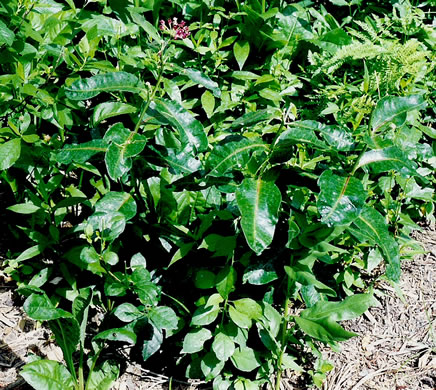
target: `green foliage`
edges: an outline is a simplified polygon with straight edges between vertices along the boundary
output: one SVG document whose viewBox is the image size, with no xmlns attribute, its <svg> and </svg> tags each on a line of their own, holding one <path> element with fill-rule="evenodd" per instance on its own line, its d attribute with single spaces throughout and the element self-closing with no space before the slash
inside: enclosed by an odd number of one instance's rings
<svg viewBox="0 0 436 390">
<path fill-rule="evenodd" d="M 108 358 L 104 350 L 130 343 L 135 355 L 151 367 L 165 367 L 178 375 L 210 381 L 215 389 L 257 389 L 266 384 L 279 388 L 281 373 L 286 370 L 307 371 L 318 388 L 332 366 L 319 355 L 320 343 L 336 348 L 338 342 L 354 337 L 339 322 L 357 317 L 376 304 L 376 279 L 386 279 L 397 288 L 402 261 L 417 249 L 409 235 L 420 219 L 434 224 L 435 113 L 434 96 L 435 37 L 430 16 L 431 2 L 422 2 L 418 8 L 403 0 L 381 5 L 371 2 L 334 0 L 319 6 L 310 2 L 195 2 L 4 0 L 0 6 L 0 185 L 3 196 L 2 217 L 10 232 L 4 269 L 16 282 L 25 299 L 24 309 L 31 318 L 47 322 L 64 354 L 65 364 L 39 359 L 24 366 L 22 376 L 34 388 L 108 389 L 118 376 L 120 363 Z M 96 310 L 103 318 L 89 326 Z"/>
</svg>

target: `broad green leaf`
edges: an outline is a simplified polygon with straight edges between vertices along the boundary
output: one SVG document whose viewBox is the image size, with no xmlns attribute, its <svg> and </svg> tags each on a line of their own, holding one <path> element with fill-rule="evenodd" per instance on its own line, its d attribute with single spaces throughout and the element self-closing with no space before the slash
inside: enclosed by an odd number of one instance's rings
<svg viewBox="0 0 436 390">
<path fill-rule="evenodd" d="M 242 347 L 237 349 L 236 349 L 231 358 L 231 360 L 235 367 L 240 370 L 246 372 L 251 372 L 256 368 L 260 366 L 260 361 L 254 350 L 248 347 Z"/>
<path fill-rule="evenodd" d="M 94 263 L 98 263 L 100 260 L 100 255 L 96 252 L 95 248 L 91 246 L 92 247 L 84 247 L 81 252 L 80 255 L 80 260 L 81 260 L 86 263 L 90 264 Z"/>
<path fill-rule="evenodd" d="M 148 35 L 150 37 L 154 40 L 158 42 L 161 42 L 162 40 L 161 36 L 153 25 L 145 19 L 145 17 L 137 12 L 134 11 L 138 10 L 139 12 L 139 8 L 137 9 L 131 9 L 130 7 L 126 7 L 132 17 L 133 21 L 143 29 Z"/>
<path fill-rule="evenodd" d="M 216 335 L 212 344 L 212 349 L 219 360 L 223 361 L 227 361 L 233 354 L 235 350 L 235 344 L 233 340 L 229 336 L 221 332 Z"/>
<path fill-rule="evenodd" d="M 215 99 L 213 95 L 208 91 L 206 91 L 202 94 L 201 99 L 201 103 L 204 110 L 208 118 L 210 118 L 213 114 L 215 106 Z"/>
<path fill-rule="evenodd" d="M 44 248 L 42 245 L 35 245 L 31 247 L 22 252 L 15 260 L 17 262 L 19 262 L 27 260 L 37 256 L 42 253 L 42 252 Z"/>
<path fill-rule="evenodd" d="M 93 231 L 99 231 L 101 235 L 104 240 L 112 241 L 118 237 L 125 229 L 126 223 L 126 219 L 125 215 L 120 212 L 112 211 L 108 210 L 107 212 L 96 212 L 88 218 L 87 222 L 89 226 L 91 226 Z"/>
<path fill-rule="evenodd" d="M 301 271 L 295 270 L 288 266 L 285 266 L 285 271 L 291 279 L 297 281 L 304 286 L 313 286 L 317 288 L 321 292 L 327 295 L 336 297 L 336 291 L 331 288 L 325 284 L 316 279 L 315 275 L 313 273 L 305 271 Z"/>
<path fill-rule="evenodd" d="M 297 144 L 307 144 L 308 146 L 316 149 L 325 150 L 329 149 L 328 145 L 323 141 L 318 138 L 313 130 L 302 127 L 293 127 L 286 130 L 281 134 L 277 140 L 274 145 L 273 152 L 271 158 L 275 160 L 279 159 L 281 161 L 287 161 L 293 156 L 291 146 Z"/>
<path fill-rule="evenodd" d="M 238 312 L 243 314 L 250 318 L 255 320 L 260 318 L 262 315 L 262 308 L 257 302 L 250 298 L 244 298 L 237 300 L 233 301 L 234 306 Z"/>
<path fill-rule="evenodd" d="M 78 80 L 72 83 L 70 87 L 65 87 L 65 93 L 68 99 L 73 100 L 86 100 L 94 97 L 103 92 L 130 92 L 137 93 L 141 92 L 141 87 L 139 79 L 135 75 L 125 72 L 107 72 L 109 73 L 99 74 L 86 79 Z"/>
<path fill-rule="evenodd" d="M 61 309 L 56 308 L 50 300 L 45 294 L 31 294 L 26 300 L 23 305 L 23 309 L 29 317 L 35 320 L 41 321 L 45 321 L 58 319 L 63 318 L 69 318 L 73 316 L 71 314 Z"/>
<path fill-rule="evenodd" d="M 308 131 L 307 134 L 310 132 L 319 132 L 328 144 L 338 151 L 347 151 L 353 148 L 354 144 L 353 138 L 351 134 L 346 130 L 338 126 L 329 125 L 325 125 L 319 122 L 308 120 L 304 121 L 298 121 L 292 123 L 292 128 L 297 128 Z"/>
<path fill-rule="evenodd" d="M 122 123 L 116 123 L 108 129 L 103 139 L 109 143 L 116 144 L 120 150 L 122 155 L 122 158 L 125 159 L 136 156 L 137 154 L 141 153 L 145 146 L 146 142 L 146 138 L 142 135 L 136 133 L 125 128 Z"/>
<path fill-rule="evenodd" d="M 238 311 L 234 306 L 230 305 L 229 305 L 228 309 L 229 315 L 231 319 L 238 327 L 246 329 L 250 329 L 252 325 L 252 319 L 247 315 Z"/>
<path fill-rule="evenodd" d="M 386 274 L 391 281 L 398 281 L 401 273 L 400 262 L 400 253 L 398 244 L 389 231 L 385 218 L 374 208 L 366 206 L 360 216 L 355 220 L 351 226 L 347 228 L 357 239 L 363 242 L 369 242 L 380 247 L 383 253 L 384 258 L 387 263 Z"/>
<path fill-rule="evenodd" d="M 37 360 L 24 366 L 20 372 L 20 374 L 25 380 L 25 381 L 35 389 L 42 390 L 74 390 L 75 387 L 73 379 L 69 371 L 65 366 L 58 362 L 50 360 Z"/>
<path fill-rule="evenodd" d="M 62 350 L 65 361 L 70 372 L 74 372 L 75 369 L 73 355 L 76 351 L 78 345 L 80 341 L 80 328 L 79 324 L 75 318 L 60 318 L 53 321 L 49 321 L 49 326 L 51 330 L 55 336 L 56 342 Z"/>
<path fill-rule="evenodd" d="M 394 146 L 391 146 L 383 149 L 377 149 L 366 152 L 363 154 L 358 163 L 357 168 L 369 165 L 375 173 L 387 172 L 392 170 L 400 172 L 408 175 L 415 174 L 417 167 L 415 161 L 410 161 L 407 155 L 400 149 Z"/>
<path fill-rule="evenodd" d="M 387 124 L 392 123 L 398 127 L 403 125 L 407 118 L 407 112 L 414 110 L 420 110 L 426 108 L 426 102 L 423 95 L 412 95 L 404 97 L 392 96 L 387 96 L 381 99 L 377 104 L 371 116 L 370 125 L 374 133 Z"/>
<path fill-rule="evenodd" d="M 100 104 L 95 107 L 93 112 L 92 119 L 93 125 L 96 126 L 101 122 L 109 118 L 113 117 L 137 112 L 138 109 L 135 106 L 121 102 L 105 102 Z"/>
<path fill-rule="evenodd" d="M 233 52 L 236 60 L 240 69 L 241 71 L 248 57 L 250 50 L 250 44 L 246 41 L 238 41 L 234 43 L 233 48 Z"/>
<path fill-rule="evenodd" d="M 278 279 L 277 273 L 274 269 L 271 262 L 264 263 L 258 264 L 248 266 L 243 276 L 243 283 L 247 283 L 254 285 L 262 285 L 267 284 L 273 281 Z"/>
<path fill-rule="evenodd" d="M 14 42 L 15 36 L 14 32 L 9 29 L 5 23 L 1 20 L 0 21 L 0 44 L 4 43 L 8 46 L 12 46 L 13 42 Z"/>
<path fill-rule="evenodd" d="M 325 319 L 316 321 L 311 320 L 301 317 L 294 317 L 297 324 L 305 333 L 314 338 L 327 343 L 332 343 L 338 341 L 345 341 L 353 337 L 357 336 L 357 334 L 353 332 L 348 332 L 341 326 L 337 323 L 333 321 Z"/>
<path fill-rule="evenodd" d="M 231 141 L 229 137 L 229 141 L 218 145 L 215 145 L 206 162 L 206 167 L 209 171 L 208 175 L 215 176 L 220 176 L 235 168 L 239 170 L 245 167 L 254 151 L 263 150 L 267 151 L 269 147 L 260 140 L 253 141 L 246 138 L 242 138 L 237 141 Z"/>
<path fill-rule="evenodd" d="M 101 332 L 94 336 L 92 340 L 104 340 L 115 341 L 126 342 L 133 345 L 136 344 L 137 336 L 133 331 L 126 328 L 113 328 Z"/>
<path fill-rule="evenodd" d="M 238 207 L 242 215 L 241 226 L 248 244 L 255 253 L 259 255 L 270 245 L 273 239 L 276 224 L 278 220 L 278 212 L 281 202 L 281 193 L 277 186 L 272 182 L 264 181 L 260 177 L 257 179 L 245 179 L 236 190 L 236 198 Z"/>
<path fill-rule="evenodd" d="M 148 313 L 149 320 L 153 323 L 156 328 L 161 329 L 170 330 L 177 329 L 178 319 L 176 314 L 172 308 L 164 306 L 153 307 Z"/>
<path fill-rule="evenodd" d="M 80 144 L 69 144 L 64 146 L 64 148 L 59 151 L 56 156 L 56 161 L 65 164 L 69 164 L 74 161 L 74 162 L 83 163 L 87 161 L 97 153 L 106 152 L 107 148 L 106 142 L 101 139 L 97 139 L 91 141 Z"/>
<path fill-rule="evenodd" d="M 206 381 L 210 381 L 220 374 L 223 368 L 224 368 L 225 362 L 218 359 L 213 352 L 208 352 L 202 359 L 200 364 L 201 370 L 204 376 Z"/>
<path fill-rule="evenodd" d="M 111 390 L 113 383 L 119 377 L 120 369 L 118 363 L 110 360 L 105 360 L 101 366 L 95 367 L 93 371 L 89 375 L 86 386 L 86 390 Z"/>
<path fill-rule="evenodd" d="M 221 91 L 219 88 L 218 83 L 217 83 L 213 81 L 206 75 L 198 70 L 192 69 L 188 68 L 190 69 L 185 69 L 181 70 L 181 74 L 183 74 L 187 76 L 194 82 L 201 85 L 207 89 L 212 91 L 213 95 L 218 98 L 222 97 L 221 96 Z"/>
<path fill-rule="evenodd" d="M 295 357 L 288 355 L 290 354 L 284 353 L 282 357 L 282 365 L 283 369 L 288 369 L 299 372 L 303 372 L 304 371 L 303 367 L 299 366 L 295 361 Z"/>
<path fill-rule="evenodd" d="M 358 217 L 362 211 L 367 195 L 361 181 L 351 176 L 343 177 L 335 175 L 329 170 L 323 172 L 319 179 L 318 183 L 320 187 L 320 191 L 317 203 L 318 210 L 321 215 L 322 221 L 328 225 L 346 225 L 350 223 Z"/>
<path fill-rule="evenodd" d="M 128 323 L 132 321 L 136 320 L 144 316 L 144 313 L 140 311 L 137 307 L 129 303 L 125 302 L 118 306 L 114 309 L 113 314 L 120 320 Z"/>
<path fill-rule="evenodd" d="M 142 254 L 138 252 L 134 255 L 132 257 L 130 261 L 130 266 L 132 269 L 139 268 L 146 268 L 146 260 Z"/>
<path fill-rule="evenodd" d="M 19 138 L 14 139 L 4 143 L 0 144 L 0 170 L 4 170 L 10 168 L 17 161 L 20 156 L 21 152 L 21 142 Z"/>
<path fill-rule="evenodd" d="M 21 214 L 31 214 L 36 212 L 36 211 L 40 210 L 40 207 L 35 205 L 34 204 L 30 202 L 25 202 L 27 203 L 22 203 L 7 207 L 8 210 Z"/>
<path fill-rule="evenodd" d="M 137 211 L 137 207 L 135 201 L 131 195 L 125 192 L 118 192 L 112 191 L 107 193 L 106 193 L 104 197 L 97 202 L 95 206 L 95 211 L 104 213 L 115 212 L 119 212 L 125 216 L 126 220 L 129 220 L 135 216 Z"/>
<path fill-rule="evenodd" d="M 163 335 L 162 330 L 155 327 L 155 326 L 151 325 L 151 337 L 149 337 L 144 341 L 142 351 L 142 356 L 144 361 L 145 361 L 159 350 L 162 344 L 163 340 Z"/>
<path fill-rule="evenodd" d="M 195 275 L 194 283 L 196 288 L 203 289 L 207 289 L 211 288 L 215 286 L 215 274 L 207 270 L 199 270 Z"/>
<path fill-rule="evenodd" d="M 196 119 L 184 108 L 176 102 L 163 99 L 157 99 L 149 106 L 155 110 L 160 114 L 178 131 L 183 148 L 189 146 L 195 152 L 201 152 L 206 150 L 208 145 L 208 139 L 201 123 Z"/>
<path fill-rule="evenodd" d="M 182 353 L 195 353 L 203 350 L 204 343 L 212 337 L 212 333 L 207 329 L 204 328 L 192 331 L 186 334 L 183 341 L 183 346 Z"/>
<path fill-rule="evenodd" d="M 229 295 L 234 289 L 237 277 L 237 273 L 233 266 L 227 266 L 219 272 L 217 276 L 215 281 L 217 290 L 224 299 L 228 298 Z"/>
<path fill-rule="evenodd" d="M 328 319 L 334 321 L 341 321 L 353 319 L 359 317 L 369 309 L 369 307 L 377 305 L 377 302 L 372 294 L 355 294 L 344 299 L 344 300 L 336 302 L 328 301 L 320 301 L 310 308 L 302 311 L 300 316 L 304 318 L 313 320 Z"/>
<path fill-rule="evenodd" d="M 218 305 L 213 305 L 209 306 L 202 306 L 196 309 L 193 316 L 191 320 L 191 325 L 195 325 L 200 326 L 208 325 L 214 321 L 215 321 L 218 316 L 220 309 Z"/>
<path fill-rule="evenodd" d="M 132 166 L 132 161 L 130 158 L 126 158 L 123 152 L 123 149 L 114 142 L 109 146 L 105 155 L 105 161 L 107 170 L 109 175 L 111 179 L 115 181 L 122 177 L 125 173 L 129 172 Z"/>
<path fill-rule="evenodd" d="M 232 122 L 231 127 L 233 129 L 241 128 L 245 128 L 262 122 L 271 120 L 275 118 L 280 118 L 280 111 L 276 109 L 267 108 L 269 109 L 258 110 L 253 112 L 249 112 L 243 115 Z"/>
</svg>

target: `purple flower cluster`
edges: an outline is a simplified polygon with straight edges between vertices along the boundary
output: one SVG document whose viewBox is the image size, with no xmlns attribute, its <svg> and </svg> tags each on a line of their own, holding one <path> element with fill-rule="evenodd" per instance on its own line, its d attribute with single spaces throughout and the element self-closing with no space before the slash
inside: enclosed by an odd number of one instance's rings
<svg viewBox="0 0 436 390">
<path fill-rule="evenodd" d="M 167 24 L 168 22 L 168 27 L 166 24 L 164 20 L 160 20 L 160 30 L 165 31 L 169 31 L 173 35 L 174 39 L 183 39 L 187 38 L 190 34 L 189 28 L 190 27 L 186 26 L 186 23 L 183 19 L 179 24 L 178 19 L 174 17 L 173 19 L 168 19 Z"/>
</svg>

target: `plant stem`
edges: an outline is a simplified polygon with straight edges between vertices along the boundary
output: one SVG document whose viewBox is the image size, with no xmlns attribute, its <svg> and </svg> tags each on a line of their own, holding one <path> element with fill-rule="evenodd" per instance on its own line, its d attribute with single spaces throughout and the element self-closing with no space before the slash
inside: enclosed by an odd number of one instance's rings
<svg viewBox="0 0 436 390">
<path fill-rule="evenodd" d="M 154 98 L 162 78 L 165 63 L 164 59 L 163 59 L 166 46 L 166 42 L 161 51 L 160 63 L 160 67 L 158 77 L 155 85 L 152 91 L 151 95 L 149 95 L 148 100 L 146 104 L 142 110 L 139 117 L 138 122 L 137 122 L 133 133 L 135 134 L 138 133 L 139 128 L 142 122 L 143 118 L 151 103 L 151 102 Z"/>
<path fill-rule="evenodd" d="M 276 380 L 275 386 L 275 390 L 280 390 L 280 384 L 282 373 L 282 366 L 283 358 L 286 348 L 286 344 L 285 346 L 286 340 L 287 330 L 289 322 L 289 308 L 290 304 L 289 293 L 291 282 L 290 278 L 291 277 L 287 276 L 287 281 L 286 298 L 284 304 L 284 319 L 282 324 L 281 337 L 281 348 L 280 355 L 278 360 Z"/>
</svg>

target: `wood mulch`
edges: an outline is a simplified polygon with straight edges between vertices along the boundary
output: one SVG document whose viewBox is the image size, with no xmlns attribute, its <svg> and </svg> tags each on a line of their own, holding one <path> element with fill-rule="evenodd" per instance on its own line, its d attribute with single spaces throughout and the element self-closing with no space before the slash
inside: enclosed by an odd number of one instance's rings
<svg viewBox="0 0 436 390">
<path fill-rule="evenodd" d="M 334 353 L 326 349 L 323 355 L 336 367 L 329 373 L 322 390 L 436 390 L 436 230 L 427 228 L 414 236 L 423 244 L 426 253 L 418 256 L 412 261 L 404 261 L 402 265 L 403 271 L 399 286 L 402 292 L 402 299 L 390 284 L 384 282 L 378 287 L 380 306 L 370 309 L 367 314 L 358 319 L 341 323 L 349 330 L 361 335 L 341 344 L 341 353 Z M 29 354 L 34 353 L 50 359 L 62 361 L 62 354 L 59 348 L 50 341 L 47 330 L 25 317 L 20 308 L 13 302 L 13 286 L 6 282 L 0 271 L 0 390 L 25 390 L 30 389 L 19 376 L 19 369 L 24 365 Z M 169 388 L 169 378 L 149 371 L 138 365 L 129 365 L 126 370 L 113 387 L 114 390 L 161 390 Z M 307 390 L 308 386 L 296 385 L 295 378 L 291 376 L 282 380 L 282 390 Z M 178 390 L 198 389 L 202 387 L 199 383 L 187 383 L 173 379 L 171 389 Z"/>
</svg>

